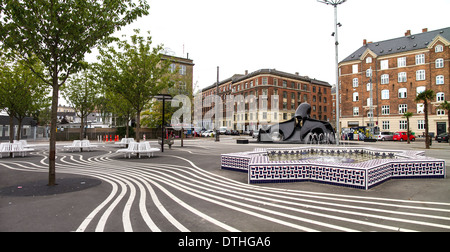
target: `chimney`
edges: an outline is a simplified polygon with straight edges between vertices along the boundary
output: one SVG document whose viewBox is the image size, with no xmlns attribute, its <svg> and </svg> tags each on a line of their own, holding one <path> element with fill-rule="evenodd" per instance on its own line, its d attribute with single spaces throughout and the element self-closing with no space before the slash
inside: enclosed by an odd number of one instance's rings
<svg viewBox="0 0 450 252">
<path fill-rule="evenodd" d="M 248 75 L 248 70 L 245 70 L 245 75 Z"/>
<path fill-rule="evenodd" d="M 411 30 L 407 30 L 405 34 L 405 36 L 410 36 L 411 34 Z"/>
<path fill-rule="evenodd" d="M 365 39 L 363 39 L 363 46 L 366 46 L 367 44 L 367 40 Z"/>
<path fill-rule="evenodd" d="M 422 31 L 422 33 L 424 33 L 428 31 L 428 29 L 427 28 L 423 28 Z"/>
</svg>

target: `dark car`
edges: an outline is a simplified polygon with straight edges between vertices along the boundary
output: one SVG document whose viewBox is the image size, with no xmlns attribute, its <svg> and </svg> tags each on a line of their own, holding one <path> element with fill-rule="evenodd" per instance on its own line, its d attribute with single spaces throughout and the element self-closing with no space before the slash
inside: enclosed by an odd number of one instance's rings
<svg viewBox="0 0 450 252">
<path fill-rule="evenodd" d="M 438 142 L 447 142 L 448 144 L 449 140 L 449 133 L 443 133 L 439 134 L 439 135 L 435 137 L 435 140 Z"/>
</svg>

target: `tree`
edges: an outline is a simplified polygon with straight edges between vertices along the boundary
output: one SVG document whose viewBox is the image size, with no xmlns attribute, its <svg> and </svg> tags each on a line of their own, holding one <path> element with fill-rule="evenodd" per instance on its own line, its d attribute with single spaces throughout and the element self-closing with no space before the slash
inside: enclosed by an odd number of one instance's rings
<svg viewBox="0 0 450 252">
<path fill-rule="evenodd" d="M 49 91 L 40 78 L 33 74 L 29 68 L 24 65 L 22 61 L 17 61 L 1 57 L 0 76 L 0 107 L 5 108 L 10 118 L 10 129 L 13 129 L 13 118 L 18 119 L 18 125 L 16 137 L 17 141 L 21 139 L 22 127 L 22 122 L 25 117 L 31 116 L 42 108 L 48 105 L 49 100 L 47 96 Z M 42 66 L 37 60 L 33 67 L 38 71 L 42 71 Z M 13 131 L 11 131 L 10 138 L 10 142 L 12 142 L 14 136 Z"/>
<path fill-rule="evenodd" d="M 450 103 L 448 101 L 444 101 L 444 102 L 440 104 L 438 108 L 441 109 L 446 110 L 446 111 L 448 118 L 448 129 L 447 131 L 450 135 Z M 450 145 L 450 140 L 449 143 Z"/>
<path fill-rule="evenodd" d="M 91 49 L 102 43 L 112 42 L 111 35 L 122 27 L 131 23 L 139 17 L 148 14 L 149 5 L 143 0 L 139 0 L 138 4 L 133 0 L 111 0 L 107 1 L 83 0 L 37 0 L 31 1 L 9 0 L 0 0 L 0 36 L 1 46 L 27 62 L 30 69 L 52 88 L 51 131 L 49 153 L 49 181 L 48 185 L 52 186 L 56 184 L 55 158 L 56 150 L 56 132 L 58 97 L 60 87 L 64 85 L 70 75 L 77 72 L 84 67 L 83 61 L 85 54 L 91 52 Z M 38 73 L 32 66 L 34 54 L 43 64 L 45 68 L 45 75 Z"/>
<path fill-rule="evenodd" d="M 412 118 L 413 114 L 412 112 L 406 112 L 403 114 L 403 118 L 404 116 L 407 120 L 407 143 L 410 144 L 410 122 L 409 120 L 411 116 Z"/>
<path fill-rule="evenodd" d="M 171 62 L 162 60 L 162 53 L 163 47 L 159 45 L 153 48 L 151 47 L 152 41 L 150 36 L 145 38 L 139 35 L 139 30 L 135 30 L 135 34 L 131 36 L 131 43 L 127 40 L 117 41 L 117 49 L 113 46 L 106 46 L 99 49 L 100 54 L 99 58 L 101 62 L 98 67 L 103 77 L 103 82 L 109 91 L 120 95 L 129 102 L 136 113 L 136 141 L 140 141 L 140 119 L 141 113 L 144 109 L 151 101 L 155 95 L 172 86 L 171 75 L 169 67 Z"/>
<path fill-rule="evenodd" d="M 428 115 L 428 105 L 433 99 L 434 101 L 435 94 L 433 90 L 429 89 L 417 94 L 415 101 L 416 103 L 421 102 L 423 102 L 424 109 L 425 129 L 425 145 L 426 149 L 430 149 L 430 141 L 429 143 L 430 138 L 429 134 Z"/>
<path fill-rule="evenodd" d="M 97 94 L 99 90 L 99 85 L 95 81 L 93 76 L 90 71 L 83 71 L 70 79 L 69 84 L 63 90 L 63 96 L 68 102 L 79 114 L 81 119 L 80 130 L 80 139 L 85 138 L 83 137 L 85 118 L 91 113 L 95 110 L 97 103 Z"/>
</svg>

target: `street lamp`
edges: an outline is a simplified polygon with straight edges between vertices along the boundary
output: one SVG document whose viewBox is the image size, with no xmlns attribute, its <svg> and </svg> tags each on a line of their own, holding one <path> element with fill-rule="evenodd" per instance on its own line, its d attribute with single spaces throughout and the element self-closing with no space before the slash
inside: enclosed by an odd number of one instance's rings
<svg viewBox="0 0 450 252">
<path fill-rule="evenodd" d="M 164 152 L 164 138 L 165 140 L 164 133 L 164 125 L 165 119 L 164 121 L 165 115 L 165 102 L 167 101 L 171 101 L 172 97 L 171 95 L 167 94 L 159 94 L 153 97 L 158 101 L 162 101 L 162 113 L 161 132 L 161 151 Z"/>
<path fill-rule="evenodd" d="M 338 56 L 338 30 L 337 28 L 342 26 L 341 24 L 337 22 L 337 6 L 347 1 L 345 0 L 317 0 L 318 2 L 334 6 L 334 18 L 335 32 L 331 35 L 335 37 L 335 48 L 336 80 L 336 128 L 337 134 L 336 141 L 336 145 L 339 145 L 340 133 L 340 127 L 339 116 L 340 112 L 339 105 L 340 101 L 339 94 L 339 87 L 340 89 L 339 81 L 339 77 Z"/>
<path fill-rule="evenodd" d="M 219 132 L 220 120 L 219 113 L 220 113 L 218 104 L 219 98 L 219 66 L 217 66 L 217 76 L 216 89 L 216 93 L 215 108 L 215 119 L 216 117 L 215 124 L 216 132 L 215 136 L 215 140 L 216 142 L 220 141 L 220 130 Z"/>
</svg>

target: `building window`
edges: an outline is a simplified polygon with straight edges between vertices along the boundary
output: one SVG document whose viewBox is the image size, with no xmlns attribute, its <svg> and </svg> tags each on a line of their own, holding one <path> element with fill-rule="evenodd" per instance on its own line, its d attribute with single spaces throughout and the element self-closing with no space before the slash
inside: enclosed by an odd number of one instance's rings
<svg viewBox="0 0 450 252">
<path fill-rule="evenodd" d="M 422 103 L 418 103 L 417 106 L 417 113 L 419 114 L 423 114 L 424 112 L 424 104 Z"/>
<path fill-rule="evenodd" d="M 367 69 L 366 72 L 366 77 L 372 77 L 372 69 Z"/>
<path fill-rule="evenodd" d="M 176 64 L 172 63 L 170 65 L 170 72 L 173 73 L 175 72 L 176 68 Z"/>
<path fill-rule="evenodd" d="M 358 101 L 359 99 L 358 92 L 354 92 L 353 95 L 353 101 Z"/>
<path fill-rule="evenodd" d="M 285 80 L 282 81 L 282 85 L 285 89 L 287 86 L 287 81 Z"/>
<path fill-rule="evenodd" d="M 400 88 L 398 91 L 398 98 L 407 98 L 407 88 Z"/>
<path fill-rule="evenodd" d="M 278 80 L 279 79 L 275 78 L 273 80 L 273 85 L 276 86 L 278 85 Z"/>
<path fill-rule="evenodd" d="M 389 84 L 389 74 L 384 74 L 382 75 L 381 76 L 381 84 Z"/>
<path fill-rule="evenodd" d="M 366 84 L 366 91 L 370 91 L 371 87 L 372 86 L 370 82 Z"/>
<path fill-rule="evenodd" d="M 366 59 L 366 63 L 372 63 L 372 57 L 367 57 Z"/>
<path fill-rule="evenodd" d="M 388 105 L 382 105 L 382 115 L 389 115 L 390 113 L 390 106 Z"/>
<path fill-rule="evenodd" d="M 425 70 L 419 70 L 417 71 L 416 72 L 416 79 L 417 81 L 424 80 L 425 80 Z"/>
<path fill-rule="evenodd" d="M 424 120 L 418 120 L 418 129 L 421 130 L 425 129 L 425 124 Z"/>
<path fill-rule="evenodd" d="M 353 86 L 354 88 L 358 87 L 358 78 L 353 78 Z"/>
<path fill-rule="evenodd" d="M 384 99 L 389 99 L 389 90 L 382 90 L 381 93 L 381 99 L 386 100 Z"/>
<path fill-rule="evenodd" d="M 399 114 L 403 114 L 407 112 L 407 104 L 399 104 Z"/>
<path fill-rule="evenodd" d="M 384 70 L 389 68 L 389 60 L 381 60 L 380 63 L 380 70 Z"/>
<path fill-rule="evenodd" d="M 186 75 L 186 66 L 182 65 L 180 67 L 179 74 L 182 75 Z"/>
<path fill-rule="evenodd" d="M 385 130 L 389 130 L 390 129 L 390 125 L 389 121 L 382 121 L 382 129 Z"/>
<path fill-rule="evenodd" d="M 435 48 L 435 52 L 438 53 L 439 52 L 443 52 L 443 46 L 441 45 L 437 45 Z"/>
<path fill-rule="evenodd" d="M 416 96 L 421 93 L 425 91 L 425 86 L 420 86 L 416 88 Z"/>
<path fill-rule="evenodd" d="M 445 101 L 445 94 L 442 92 L 440 92 L 436 94 L 436 100 L 437 102 L 441 102 Z"/>
<path fill-rule="evenodd" d="M 406 65 L 406 57 L 401 57 L 397 59 L 398 67 L 405 67 Z"/>
<path fill-rule="evenodd" d="M 436 59 L 435 63 L 435 67 L 438 68 L 443 68 L 444 66 L 444 60 L 441 58 L 437 59 Z"/>
<path fill-rule="evenodd" d="M 263 85 L 267 85 L 268 83 L 268 78 L 266 77 L 262 77 L 262 83 Z"/>
<path fill-rule="evenodd" d="M 426 64 L 425 63 L 425 54 L 420 54 L 415 56 L 415 61 L 416 65 Z"/>
<path fill-rule="evenodd" d="M 444 76 L 443 75 L 439 75 L 437 76 L 436 77 L 436 84 L 439 85 L 444 84 Z"/>
<path fill-rule="evenodd" d="M 353 116 L 358 116 L 359 114 L 359 107 L 353 107 Z"/>
<path fill-rule="evenodd" d="M 441 109 L 437 109 L 436 111 L 437 115 L 445 115 L 445 110 Z"/>
<path fill-rule="evenodd" d="M 354 65 L 352 65 L 352 72 L 353 74 L 358 73 L 358 65 L 356 64 Z"/>
<path fill-rule="evenodd" d="M 400 120 L 399 123 L 399 129 L 402 130 L 406 130 L 407 128 L 407 121 L 405 120 Z"/>
<path fill-rule="evenodd" d="M 407 80 L 407 76 L 406 72 L 401 72 L 399 73 L 398 74 L 398 82 L 406 82 Z"/>
</svg>

